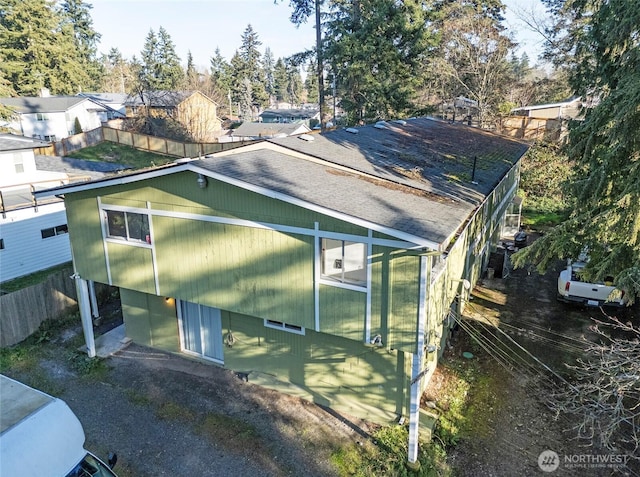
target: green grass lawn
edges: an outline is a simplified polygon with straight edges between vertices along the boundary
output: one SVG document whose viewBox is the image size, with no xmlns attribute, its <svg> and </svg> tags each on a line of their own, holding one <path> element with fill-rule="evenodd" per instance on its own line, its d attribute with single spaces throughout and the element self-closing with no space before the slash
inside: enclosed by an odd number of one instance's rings
<svg viewBox="0 0 640 477">
<path fill-rule="evenodd" d="M 122 145 L 107 141 L 105 141 L 97 145 L 81 149 L 70 154 L 70 157 L 91 161 L 101 161 L 110 162 L 127 165 L 134 169 L 139 169 L 152 166 L 158 166 L 174 161 L 174 157 L 139 150 L 130 146 Z"/>
</svg>

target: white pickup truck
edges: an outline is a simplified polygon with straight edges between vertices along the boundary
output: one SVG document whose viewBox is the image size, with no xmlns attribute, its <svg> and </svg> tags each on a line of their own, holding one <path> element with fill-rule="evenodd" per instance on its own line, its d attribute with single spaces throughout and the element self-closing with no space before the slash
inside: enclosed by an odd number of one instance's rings
<svg viewBox="0 0 640 477">
<path fill-rule="evenodd" d="M 610 306 L 619 307 L 626 306 L 628 300 L 623 291 L 613 287 L 612 280 L 601 283 L 591 283 L 582 281 L 580 277 L 582 269 L 587 265 L 584 261 L 571 262 L 569 259 L 567 266 L 560 274 L 558 278 L 557 293 L 558 300 L 570 303 L 576 303 L 594 307 L 605 306 Z"/>
</svg>

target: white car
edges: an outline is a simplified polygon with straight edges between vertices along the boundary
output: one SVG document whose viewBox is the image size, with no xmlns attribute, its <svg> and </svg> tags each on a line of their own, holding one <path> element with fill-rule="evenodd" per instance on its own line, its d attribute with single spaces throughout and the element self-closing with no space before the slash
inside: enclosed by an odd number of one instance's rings
<svg viewBox="0 0 640 477">
<path fill-rule="evenodd" d="M 612 282 L 613 279 L 598 283 L 591 283 L 582 281 L 580 277 L 582 269 L 586 266 L 586 262 L 582 261 L 577 261 L 572 263 L 569 259 L 567 267 L 560 274 L 558 278 L 557 293 L 558 300 L 570 303 L 576 303 L 594 307 L 607 306 L 611 306 L 622 307 L 627 305 L 629 297 L 625 297 L 625 292 L 616 288 Z"/>
</svg>

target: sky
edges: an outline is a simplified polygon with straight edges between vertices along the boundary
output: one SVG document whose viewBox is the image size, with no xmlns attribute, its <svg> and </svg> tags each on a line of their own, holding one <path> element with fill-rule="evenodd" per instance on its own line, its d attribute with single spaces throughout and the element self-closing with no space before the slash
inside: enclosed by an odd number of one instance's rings
<svg viewBox="0 0 640 477">
<path fill-rule="evenodd" d="M 131 59 L 134 55 L 139 58 L 146 38 L 151 28 L 156 34 L 161 26 L 168 32 L 176 48 L 176 52 L 185 65 L 190 50 L 196 66 L 206 69 L 210 67 L 210 60 L 217 47 L 228 62 L 241 45 L 243 34 L 250 24 L 262 44 L 259 48 L 262 53 L 268 46 L 276 60 L 313 47 L 315 43 L 315 18 L 310 18 L 306 24 L 296 27 L 289 20 L 292 9 L 289 5 L 289 0 L 279 0 L 276 5 L 273 0 L 86 0 L 93 7 L 90 11 L 94 29 L 102 35 L 98 48 L 100 53 L 108 53 L 112 47 L 117 48 L 125 58 Z M 514 12 L 540 8 L 540 0 L 507 0 L 507 26 L 516 33 L 516 39 L 524 44 L 517 54 L 526 51 L 533 65 L 541 46 L 534 35 L 530 34 L 520 23 Z"/>
</svg>

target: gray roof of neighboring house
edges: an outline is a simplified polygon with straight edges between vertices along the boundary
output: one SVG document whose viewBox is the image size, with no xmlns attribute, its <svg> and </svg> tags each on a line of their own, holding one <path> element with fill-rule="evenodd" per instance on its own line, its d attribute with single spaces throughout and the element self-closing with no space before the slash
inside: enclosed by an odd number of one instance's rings
<svg viewBox="0 0 640 477">
<path fill-rule="evenodd" d="M 200 92 L 196 91 L 189 91 L 185 90 L 181 91 L 167 91 L 160 90 L 156 91 L 151 91 L 142 93 L 144 100 L 144 104 L 139 94 L 129 95 L 124 103 L 127 106 L 141 106 L 145 104 L 152 107 L 175 107 L 191 96 Z M 203 93 L 199 93 L 206 97 Z M 216 103 L 212 100 L 213 103 Z"/>
<path fill-rule="evenodd" d="M 51 96 L 49 97 L 24 97 L 0 98 L 0 104 L 13 108 L 19 113 L 43 113 L 64 112 L 77 105 L 85 101 L 91 101 L 87 98 L 78 96 Z M 90 102 L 95 106 L 91 109 L 100 109 L 103 107 L 92 101 Z"/>
<path fill-rule="evenodd" d="M 8 151 L 29 149 L 33 149 L 41 147 L 46 147 L 50 145 L 49 142 L 12 134 L 0 134 L 0 151 Z"/>
<path fill-rule="evenodd" d="M 90 92 L 85 93 L 79 93 L 78 96 L 87 97 L 99 102 L 114 103 L 119 104 L 123 104 L 129 95 L 125 93 L 114 93 Z"/>
<path fill-rule="evenodd" d="M 310 129 L 302 124 L 294 123 L 265 123 L 243 122 L 240 126 L 232 131 L 230 135 L 237 137 L 247 137 L 264 138 L 273 137 L 280 134 L 288 136 L 297 132 L 302 127 L 304 128 L 303 132 L 310 132 Z"/>
<path fill-rule="evenodd" d="M 128 165 L 102 161 L 92 161 L 77 159 L 70 157 L 35 155 L 36 168 L 40 171 L 63 172 L 72 175 L 89 176 L 93 179 L 97 179 L 102 178 L 109 174 L 118 173 L 132 168 Z"/>
<path fill-rule="evenodd" d="M 282 117 L 298 119 L 302 120 L 312 118 L 320 112 L 316 109 L 266 109 L 259 115 L 262 117 Z"/>
<path fill-rule="evenodd" d="M 277 198 L 365 224 L 384 233 L 412 240 L 416 243 L 443 244 L 450 239 L 505 175 L 520 159 L 529 147 L 525 143 L 467 126 L 449 124 L 427 118 L 419 118 L 400 123 L 389 123 L 381 128 L 371 125 L 357 128 L 358 134 L 350 133 L 346 129 L 267 140 L 201 159 L 136 173 L 128 177 L 121 175 L 118 183 L 141 180 L 154 175 L 190 170 Z M 81 188 L 97 188 L 110 185 L 107 179 Z M 51 190 L 50 194 L 66 192 L 64 187 Z M 472 180 L 474 161 L 476 169 Z M 78 189 L 66 188 L 71 192 Z"/>
</svg>

